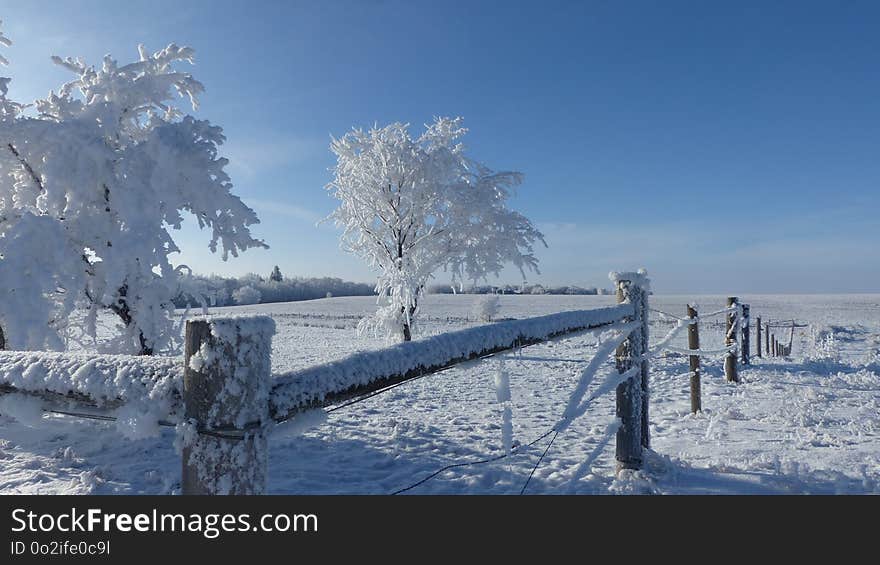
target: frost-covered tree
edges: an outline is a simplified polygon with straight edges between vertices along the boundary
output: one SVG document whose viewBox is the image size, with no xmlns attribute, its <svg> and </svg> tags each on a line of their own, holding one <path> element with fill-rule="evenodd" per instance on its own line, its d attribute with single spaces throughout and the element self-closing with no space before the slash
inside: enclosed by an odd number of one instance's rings
<svg viewBox="0 0 880 565">
<path fill-rule="evenodd" d="M 407 124 L 396 123 L 367 130 L 355 129 L 330 144 L 337 158 L 333 180 L 326 187 L 341 204 L 330 216 L 342 230 L 342 248 L 359 256 L 379 272 L 376 289 L 385 304 L 374 316 L 363 321 L 360 329 L 377 329 L 389 336 L 396 334 L 406 341 L 411 339 L 411 325 L 427 282 L 438 269 L 450 270 L 454 280 L 480 280 L 492 273 L 497 275 L 505 263 L 513 263 L 525 275 L 525 269 L 537 270 L 537 260 L 533 253 L 533 243 L 544 238 L 528 219 L 505 206 L 512 188 L 521 183 L 522 174 L 514 172 L 496 172 L 467 156 L 459 140 L 466 133 L 461 118 L 437 118 L 417 139 L 410 136 Z"/>
<path fill-rule="evenodd" d="M 168 344 L 177 274 L 168 257 L 178 249 L 168 229 L 180 229 L 184 212 L 193 215 L 201 228 L 211 228 L 210 251 L 221 249 L 223 259 L 247 249 L 266 245 L 251 236 L 249 226 L 259 222 L 254 212 L 231 193 L 232 185 L 224 169 L 228 161 L 217 154 L 225 139 L 220 128 L 185 114 L 174 103 L 185 96 L 195 110 L 203 85 L 175 65 L 193 61 L 194 50 L 172 44 L 152 54 L 140 46 L 138 61 L 122 65 L 107 55 L 98 69 L 78 59 L 53 57 L 53 61 L 75 74 L 73 80 L 32 105 L 32 111 L 6 98 L 8 78 L 0 81 L 0 293 L 17 299 L 0 301 L 0 321 L 8 347 L 19 349 L 61 349 L 68 319 L 78 304 L 89 309 L 82 334 L 95 340 L 97 312 L 110 308 L 122 322 L 121 336 L 107 348 L 148 354 Z M 25 272 L 15 266 L 23 261 L 28 264 Z"/>
<path fill-rule="evenodd" d="M 252 286 L 244 286 L 239 288 L 233 292 L 232 296 L 236 304 L 241 305 L 251 305 L 260 303 L 261 299 L 261 292 Z"/>
<path fill-rule="evenodd" d="M 487 322 L 491 321 L 496 317 L 500 310 L 500 304 L 498 296 L 494 294 L 484 294 L 486 295 L 481 295 L 475 300 L 472 312 L 478 320 Z"/>
<path fill-rule="evenodd" d="M 279 266 L 275 265 L 272 272 L 269 277 L 270 281 L 277 282 L 283 282 L 283 276 L 280 270 Z"/>
</svg>

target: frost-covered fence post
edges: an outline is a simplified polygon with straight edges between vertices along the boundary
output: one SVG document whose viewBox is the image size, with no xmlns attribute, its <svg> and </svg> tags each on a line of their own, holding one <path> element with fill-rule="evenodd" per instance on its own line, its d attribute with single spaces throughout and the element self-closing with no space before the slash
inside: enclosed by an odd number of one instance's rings
<svg viewBox="0 0 880 565">
<path fill-rule="evenodd" d="M 741 322 L 742 332 L 742 361 L 743 365 L 750 365 L 750 304 L 744 304 L 741 306 L 742 318 Z"/>
<path fill-rule="evenodd" d="M 640 469 L 642 464 L 642 450 L 649 439 L 642 436 L 647 427 L 647 403 L 648 399 L 647 364 L 643 356 L 647 351 L 647 338 L 646 333 L 648 282 L 643 271 L 638 273 L 612 273 L 612 280 L 616 281 L 618 303 L 631 303 L 634 307 L 634 316 L 624 318 L 624 322 L 636 322 L 638 326 L 617 349 L 615 355 L 617 372 L 623 374 L 639 369 L 634 375 L 617 386 L 616 393 L 616 415 L 622 421 L 616 437 L 616 458 L 618 462 L 618 469 Z"/>
<path fill-rule="evenodd" d="M 756 317 L 756 355 L 760 359 L 762 356 L 762 321 L 761 317 Z"/>
<path fill-rule="evenodd" d="M 271 341 L 275 328 L 273 320 L 265 316 L 198 319 L 186 322 L 184 385 L 185 423 L 181 425 L 182 449 L 182 494 L 260 494 L 265 491 L 267 471 L 267 427 L 269 423 L 269 395 L 271 384 Z"/>
<path fill-rule="evenodd" d="M 738 297 L 728 297 L 727 302 L 727 307 L 732 310 L 728 312 L 726 318 L 726 326 L 725 345 L 729 348 L 734 346 L 737 342 L 738 322 Z M 738 352 L 734 350 L 726 352 L 724 365 L 725 375 L 728 382 L 738 382 Z"/>
<path fill-rule="evenodd" d="M 766 326 L 765 336 L 766 346 L 766 354 L 769 358 L 771 355 L 771 340 L 770 323 L 768 322 Z"/>
<path fill-rule="evenodd" d="M 641 346 L 641 368 L 640 377 L 641 399 L 641 445 L 646 448 L 650 448 L 649 407 L 650 394 L 649 389 L 649 373 L 650 369 L 648 357 L 649 347 L 648 303 L 649 289 L 646 281 L 638 287 L 640 301 L 635 310 L 640 320 Z"/>
<path fill-rule="evenodd" d="M 689 357 L 690 381 L 690 397 L 692 414 L 701 411 L 701 375 L 700 358 L 699 353 L 694 354 L 693 352 L 698 352 L 700 347 L 699 337 L 698 316 L 697 309 L 690 305 L 687 305 L 687 318 L 689 323 L 688 330 L 688 348 L 692 353 Z"/>
</svg>

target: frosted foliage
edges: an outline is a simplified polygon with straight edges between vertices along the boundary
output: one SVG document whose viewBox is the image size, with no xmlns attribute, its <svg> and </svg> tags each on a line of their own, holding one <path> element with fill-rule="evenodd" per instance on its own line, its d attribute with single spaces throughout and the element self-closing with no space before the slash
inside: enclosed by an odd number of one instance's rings
<svg viewBox="0 0 880 565">
<path fill-rule="evenodd" d="M 7 98 L 8 90 L 8 85 L 11 79 L 7 77 L 0 77 L 0 118 L 5 118 L 8 116 L 13 116 L 22 110 L 22 105 L 14 102 Z M 0 45 L 7 47 L 12 44 L 11 40 L 3 34 L 2 29 L 0 29 Z M 0 52 L 0 65 L 8 65 L 8 61 Z M 0 26 L 2 26 L 2 20 L 0 20 Z"/>
<path fill-rule="evenodd" d="M 367 130 L 355 129 L 331 143 L 331 149 L 337 157 L 333 181 L 325 187 L 341 202 L 330 217 L 344 230 L 340 239 L 343 249 L 358 255 L 379 273 L 376 286 L 381 306 L 375 316 L 362 323 L 361 329 L 377 329 L 388 335 L 401 334 L 407 340 L 411 325 L 427 282 L 438 269 L 449 270 L 455 280 L 481 280 L 490 274 L 498 274 L 505 263 L 512 263 L 524 274 L 526 270 L 537 270 L 537 260 L 533 253 L 533 243 L 544 238 L 528 219 L 506 207 L 511 190 L 521 182 L 522 174 L 514 172 L 496 172 L 466 156 L 460 138 L 466 133 L 461 118 L 438 118 L 417 138 L 410 137 L 407 124 L 396 123 Z"/>
<path fill-rule="evenodd" d="M 475 301 L 472 313 L 478 320 L 488 322 L 493 320 L 498 314 L 500 310 L 500 303 L 497 295 L 479 295 Z"/>
<path fill-rule="evenodd" d="M 838 341 L 835 336 L 834 328 L 825 328 L 812 334 L 812 343 L 807 354 L 807 358 L 812 361 L 817 361 L 837 363 L 840 361 L 840 350 Z"/>
<path fill-rule="evenodd" d="M 260 291 L 251 286 L 247 286 L 244 286 L 234 291 L 232 296 L 236 304 L 243 305 L 260 304 L 261 296 Z"/>
<path fill-rule="evenodd" d="M 16 293 L 19 299 L 0 303 L 0 319 L 8 347 L 19 349 L 63 349 L 66 321 L 77 306 L 90 310 L 85 324 L 67 337 L 96 339 L 95 321 L 98 310 L 110 307 L 122 320 L 118 339 L 102 347 L 111 351 L 148 353 L 167 347 L 173 327 L 170 317 L 178 276 L 168 257 L 178 250 L 168 228 L 180 229 L 184 212 L 195 217 L 200 227 L 211 229 L 210 250 L 221 252 L 223 259 L 252 247 L 266 246 L 252 237 L 248 226 L 259 222 L 254 212 L 231 193 L 232 185 L 224 169 L 228 161 L 218 156 L 218 148 L 225 140 L 219 127 L 184 114 L 174 103 L 183 96 L 194 109 L 203 86 L 189 74 L 176 69 L 175 64 L 193 61 L 193 49 L 171 45 L 153 54 L 139 47 L 139 60 L 122 66 L 107 55 L 97 69 L 78 59 L 52 57 L 55 62 L 73 73 L 75 78 L 33 105 L 25 115 L 5 97 L 7 79 L 0 81 L 0 252 L 0 293 Z M 16 264 L 32 258 L 26 276 Z"/>
</svg>

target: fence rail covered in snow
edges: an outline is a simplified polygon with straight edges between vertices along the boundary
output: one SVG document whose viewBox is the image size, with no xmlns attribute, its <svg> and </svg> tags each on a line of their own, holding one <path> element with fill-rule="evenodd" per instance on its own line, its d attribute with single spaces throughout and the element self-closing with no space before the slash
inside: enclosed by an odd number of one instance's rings
<svg viewBox="0 0 880 565">
<path fill-rule="evenodd" d="M 277 421 L 283 421 L 296 414 L 309 409 L 329 406 L 409 380 L 436 373 L 460 364 L 526 346 L 544 342 L 558 337 L 608 326 L 634 314 L 633 306 L 627 303 L 612 307 L 590 310 L 564 312 L 526 319 L 506 321 L 442 334 L 417 341 L 400 343 L 383 349 L 358 353 L 340 360 L 279 375 L 274 379 L 270 400 L 272 417 Z"/>
</svg>

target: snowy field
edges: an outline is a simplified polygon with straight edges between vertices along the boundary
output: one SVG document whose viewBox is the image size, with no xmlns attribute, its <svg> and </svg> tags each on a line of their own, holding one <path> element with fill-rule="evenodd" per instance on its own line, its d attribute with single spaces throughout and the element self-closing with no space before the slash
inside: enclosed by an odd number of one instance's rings
<svg viewBox="0 0 880 565">
<path fill-rule="evenodd" d="M 741 296 L 743 302 L 751 304 L 752 319 L 794 320 L 811 325 L 795 331 L 791 359 L 754 359 L 753 366 L 741 370 L 742 383 L 725 383 L 719 356 L 704 360 L 703 413 L 690 415 L 686 357 L 669 353 L 653 360 L 651 368 L 651 450 L 644 471 L 615 477 L 614 438 L 605 433 L 614 416 L 614 394 L 599 397 L 587 412 L 556 438 L 528 485 L 527 494 L 606 493 L 738 494 L 747 493 L 880 493 L 880 295 Z M 502 409 L 496 399 L 495 376 L 501 363 L 510 375 L 515 456 L 496 461 L 452 468 L 407 491 L 412 494 L 517 494 L 553 435 L 527 447 L 557 422 L 582 371 L 594 351 L 597 334 L 587 334 L 536 346 L 404 384 L 388 392 L 336 411 L 304 433 L 296 421 L 277 427 L 270 439 L 269 492 L 291 494 L 361 493 L 384 494 L 406 488 L 448 465 L 491 459 L 502 453 Z M 160 438 L 131 441 L 118 434 L 111 424 L 59 416 L 18 417 L 0 416 L 0 493 L 165 494 L 179 492 L 180 458 L 173 448 L 173 430 L 165 430 Z M 269 314 L 276 320 L 277 330 L 273 345 L 273 371 L 282 372 L 344 357 L 356 351 L 383 347 L 383 340 L 355 333 L 359 318 L 375 309 L 374 298 L 360 297 L 214 309 L 218 312 Z M 475 296 L 429 296 L 422 307 L 420 336 L 430 335 L 476 325 L 472 312 Z M 502 296 L 500 317 L 522 318 L 566 310 L 595 308 L 615 303 L 611 296 Z M 689 296 L 651 296 L 650 307 L 682 316 Z M 720 317 L 701 325 L 702 349 L 721 347 Z M 659 341 L 675 323 L 652 313 L 651 342 Z M 704 314 L 724 307 L 724 296 L 694 297 Z M 788 331 L 776 330 L 778 339 L 788 341 Z M 687 346 L 683 335 L 674 345 Z"/>
</svg>

